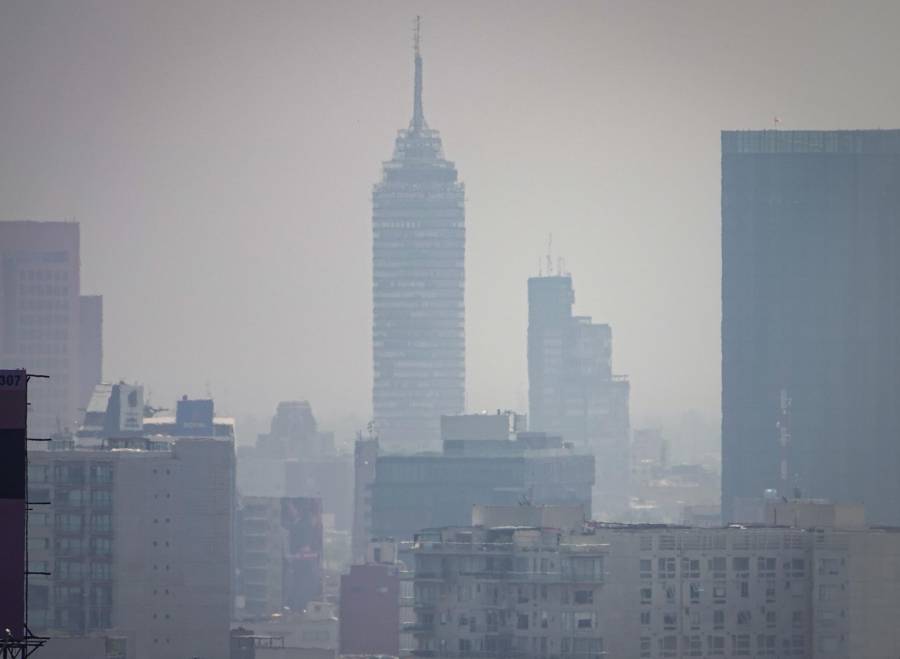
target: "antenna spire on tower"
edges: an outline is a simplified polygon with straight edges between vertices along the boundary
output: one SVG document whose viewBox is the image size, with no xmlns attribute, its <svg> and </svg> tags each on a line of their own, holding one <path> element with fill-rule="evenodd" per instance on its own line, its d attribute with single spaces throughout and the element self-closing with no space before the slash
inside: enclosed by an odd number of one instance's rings
<svg viewBox="0 0 900 659">
<path fill-rule="evenodd" d="M 414 102 L 413 115 L 411 126 L 412 130 L 420 130 L 425 127 L 422 99 L 422 60 L 420 50 L 421 22 L 421 17 L 417 15 L 415 20 L 414 41 L 414 58 L 415 70 L 414 93 Z"/>
</svg>

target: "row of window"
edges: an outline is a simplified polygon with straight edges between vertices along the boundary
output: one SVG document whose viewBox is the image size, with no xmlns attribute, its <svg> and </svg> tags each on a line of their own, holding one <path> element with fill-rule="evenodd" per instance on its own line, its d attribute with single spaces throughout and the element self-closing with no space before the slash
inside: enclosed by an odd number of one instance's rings
<svg viewBox="0 0 900 659">
<path fill-rule="evenodd" d="M 657 558 L 657 578 L 676 578 L 678 562 L 676 558 Z M 701 573 L 701 560 L 695 559 L 683 558 L 680 562 L 682 578 L 699 578 Z M 782 566 L 784 574 L 796 577 L 803 577 L 805 570 L 805 560 L 801 558 L 794 558 L 783 562 Z M 777 559 L 773 557 L 767 557 L 759 556 L 755 562 L 756 570 L 760 575 L 769 575 L 773 576 L 777 569 Z M 706 568 L 707 572 L 726 573 L 728 566 L 727 558 L 722 556 L 706 559 Z M 731 571 L 738 573 L 749 573 L 751 569 L 751 559 L 747 557 L 732 557 L 731 562 Z M 653 559 L 640 559 L 639 568 L 641 578 L 648 579 L 653 578 Z"/>
<path fill-rule="evenodd" d="M 752 624 L 754 619 L 753 610 L 746 609 L 735 612 L 734 622 L 738 627 Z M 702 610 L 687 610 L 684 621 L 692 628 L 699 628 L 702 623 Z M 676 629 L 678 625 L 678 613 L 674 611 L 664 611 L 662 615 L 663 629 Z M 712 618 L 713 628 L 718 629 L 724 629 L 726 613 L 724 610 L 714 610 Z M 804 610 L 794 610 L 792 614 L 792 626 L 797 627 L 805 627 L 807 614 Z M 777 612 L 773 610 L 759 612 L 759 616 L 765 620 L 767 626 L 772 627 L 777 625 Z M 652 624 L 653 616 L 650 610 L 640 611 L 640 622 L 642 626 L 648 626 Z"/>
<path fill-rule="evenodd" d="M 53 482 L 63 484 L 84 484 L 88 482 L 96 484 L 112 483 L 113 468 L 111 463 L 105 462 L 87 464 L 83 462 L 67 462 L 53 465 Z M 28 480 L 30 484 L 51 482 L 51 472 L 50 465 L 33 463 L 28 465 Z"/>
<path fill-rule="evenodd" d="M 724 602 L 728 597 L 728 584 L 724 581 L 718 581 L 709 586 L 705 586 L 700 582 L 692 582 L 683 586 L 677 583 L 661 584 L 658 589 L 666 603 L 675 603 L 677 598 L 687 596 L 691 603 L 699 603 L 704 593 L 715 602 Z M 785 580 L 783 584 L 785 593 L 796 596 L 803 595 L 806 591 L 806 580 Z M 775 579 L 768 579 L 764 586 L 764 595 L 767 602 L 774 602 L 777 596 L 777 588 Z M 735 596 L 742 598 L 749 598 L 751 594 L 751 581 L 736 581 L 735 586 L 736 592 Z M 645 586 L 640 589 L 640 600 L 642 604 L 652 604 L 654 597 L 654 588 L 650 586 Z M 755 590 L 758 587 L 762 588 L 758 582 L 753 582 Z"/>
<path fill-rule="evenodd" d="M 684 636 L 679 649 L 678 636 L 672 635 L 658 638 L 658 656 L 667 657 L 686 656 L 725 656 L 727 647 L 729 656 L 804 656 L 806 652 L 805 636 L 797 635 L 783 639 L 779 652 L 776 635 L 757 635 L 755 653 L 752 646 L 752 634 L 738 634 L 730 636 L 730 643 L 726 643 L 726 636 L 707 635 L 705 646 L 701 635 Z M 652 638 L 643 636 L 640 641 L 640 657 L 645 658 L 654 656 Z"/>
</svg>

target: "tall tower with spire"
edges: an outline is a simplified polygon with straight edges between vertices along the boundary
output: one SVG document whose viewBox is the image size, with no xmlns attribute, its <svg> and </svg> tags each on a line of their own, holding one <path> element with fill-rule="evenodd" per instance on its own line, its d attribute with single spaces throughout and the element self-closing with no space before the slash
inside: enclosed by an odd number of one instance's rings
<svg viewBox="0 0 900 659">
<path fill-rule="evenodd" d="M 464 189 L 453 163 L 444 158 L 440 134 L 428 126 L 424 118 L 420 23 L 417 17 L 414 44 L 414 79 L 413 112 L 409 127 L 398 132 L 392 159 L 384 163 L 382 180 L 375 185 L 373 195 L 373 407 L 375 426 L 382 445 L 390 450 L 420 450 L 438 447 L 441 415 L 462 413 L 465 401 L 464 270 L 465 249 Z"/>
</svg>

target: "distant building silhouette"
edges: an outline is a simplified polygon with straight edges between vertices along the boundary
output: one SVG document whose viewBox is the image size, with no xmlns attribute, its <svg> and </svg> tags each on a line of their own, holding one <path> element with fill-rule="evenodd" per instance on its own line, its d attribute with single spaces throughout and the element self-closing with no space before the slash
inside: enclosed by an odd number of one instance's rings
<svg viewBox="0 0 900 659">
<path fill-rule="evenodd" d="M 722 132 L 722 404 L 723 520 L 733 519 L 737 498 L 761 498 L 765 490 L 777 490 L 778 496 L 801 495 L 864 503 L 872 523 L 900 524 L 900 404 L 900 130 L 824 131 L 765 131 Z"/>
<path fill-rule="evenodd" d="M 28 422 L 29 433 L 34 437 L 46 437 L 62 429 L 74 430 L 79 423 L 93 387 L 100 382 L 101 337 L 96 312 L 96 298 L 80 298 L 80 231 L 77 222 L 10 221 L 0 223 L 0 368 L 26 368 L 31 372 L 50 376 L 49 381 L 33 389 Z M 82 325 L 80 317 L 83 308 L 88 316 Z M 83 326 L 87 335 L 82 344 L 81 331 Z"/>
<path fill-rule="evenodd" d="M 87 409 L 95 388 L 102 380 L 103 339 L 102 335 L 103 319 L 103 297 L 98 295 L 80 295 L 79 300 L 79 344 L 78 361 L 79 367 L 78 380 L 79 384 L 78 403 L 79 418 L 82 411 Z"/>
<path fill-rule="evenodd" d="M 375 426 L 383 447 L 392 450 L 434 448 L 438 447 L 440 415 L 463 412 L 465 387 L 464 284 L 465 229 L 464 224 L 464 188 L 452 163 L 444 159 L 440 134 L 426 125 L 422 107 L 422 62 L 416 37 L 414 113 L 408 129 L 399 131 L 392 160 L 385 162 L 382 181 L 375 186 L 373 196 L 373 350 L 374 370 L 373 403 Z"/>
<path fill-rule="evenodd" d="M 513 505 L 529 502 L 548 504 L 580 505 L 590 516 L 592 487 L 594 483 L 594 457 L 588 453 L 571 447 L 558 436 L 532 432 L 521 432 L 516 426 L 523 418 L 519 415 L 509 413 L 494 415 L 464 415 L 442 418 L 443 452 L 424 452 L 416 454 L 377 454 L 374 472 L 361 458 L 371 457 L 371 448 L 357 441 L 357 489 L 363 493 L 363 510 L 357 512 L 366 528 L 357 531 L 357 537 L 407 539 L 423 528 L 468 524 L 473 505 L 482 503 Z"/>
<path fill-rule="evenodd" d="M 594 495 L 594 512 L 603 518 L 620 517 L 628 506 L 629 460 L 629 382 L 625 376 L 612 375 L 612 333 L 609 324 L 594 324 L 590 317 L 572 316 L 574 292 L 570 275 L 531 277 L 528 282 L 529 317 L 528 334 L 529 426 L 532 430 L 556 434 L 583 450 L 594 453 L 597 471 Z"/>
</svg>

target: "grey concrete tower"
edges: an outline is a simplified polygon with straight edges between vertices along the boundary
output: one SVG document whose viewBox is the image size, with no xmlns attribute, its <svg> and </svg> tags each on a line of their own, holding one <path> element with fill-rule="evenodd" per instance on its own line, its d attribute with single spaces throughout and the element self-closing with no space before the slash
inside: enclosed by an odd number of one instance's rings
<svg viewBox="0 0 900 659">
<path fill-rule="evenodd" d="M 424 117 L 422 99 L 422 60 L 419 48 L 419 27 L 417 18 L 415 46 L 415 75 L 413 115 L 408 128 L 397 133 L 393 158 L 383 165 L 383 179 L 375 185 L 373 195 L 373 408 L 375 424 L 382 446 L 389 450 L 416 450 L 438 447 L 440 416 L 463 412 L 465 385 L 464 287 L 465 228 L 464 223 L 464 185 L 458 181 L 454 164 L 444 158 L 439 132 L 428 127 Z"/>
</svg>

